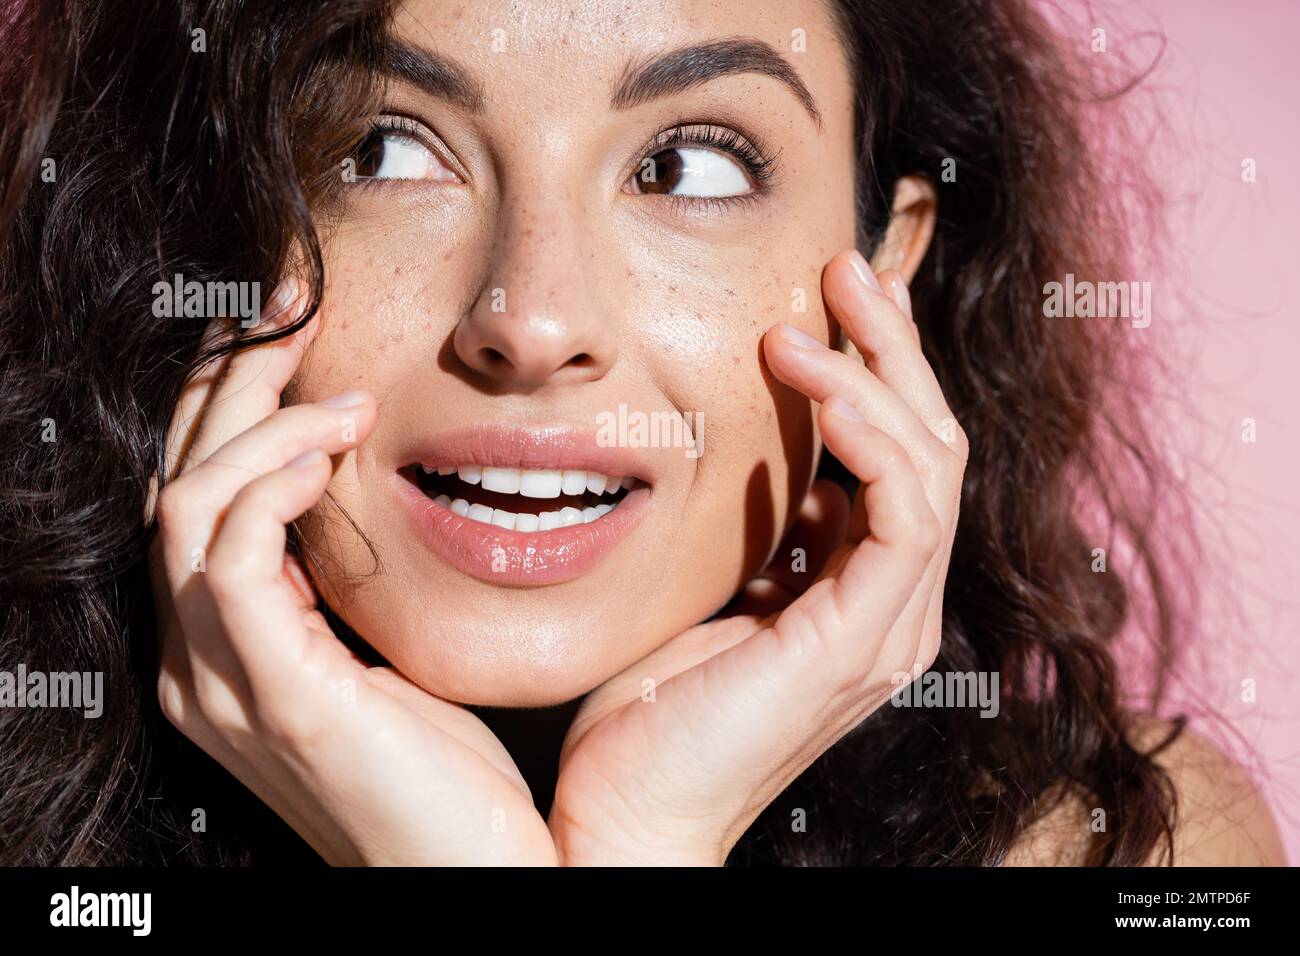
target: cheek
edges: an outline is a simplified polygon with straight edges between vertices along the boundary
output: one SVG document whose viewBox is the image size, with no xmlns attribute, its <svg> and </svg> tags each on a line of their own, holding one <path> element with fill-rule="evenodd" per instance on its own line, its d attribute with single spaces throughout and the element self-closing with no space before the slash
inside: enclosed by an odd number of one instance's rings
<svg viewBox="0 0 1300 956">
<path fill-rule="evenodd" d="M 799 259 L 789 255 L 739 256 L 706 250 L 689 270 L 668 268 L 666 256 L 653 257 L 641 270 L 627 269 L 625 315 L 645 317 L 636 324 L 637 350 L 675 407 L 702 422 L 703 452 L 682 505 L 690 526 L 682 532 L 692 547 L 681 549 L 687 578 L 715 581 L 734 592 L 763 566 L 811 482 L 818 446 L 812 407 L 807 398 L 776 381 L 761 356 L 761 340 L 766 330 L 781 322 L 795 324 L 825 339 L 829 330 L 821 304 L 819 251 Z M 772 267 L 772 262 L 788 262 L 788 272 Z"/>
</svg>

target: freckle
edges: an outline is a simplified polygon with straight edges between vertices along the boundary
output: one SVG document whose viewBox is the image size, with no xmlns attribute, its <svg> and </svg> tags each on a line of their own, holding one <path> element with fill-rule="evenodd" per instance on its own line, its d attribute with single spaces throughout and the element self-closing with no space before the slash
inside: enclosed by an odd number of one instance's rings
<svg viewBox="0 0 1300 956">
<path fill-rule="evenodd" d="M 400 265 L 394 268 L 393 276 L 401 276 L 402 272 Z"/>
<path fill-rule="evenodd" d="M 446 262 L 452 258 L 455 249 L 448 249 L 442 257 L 442 261 Z"/>
</svg>

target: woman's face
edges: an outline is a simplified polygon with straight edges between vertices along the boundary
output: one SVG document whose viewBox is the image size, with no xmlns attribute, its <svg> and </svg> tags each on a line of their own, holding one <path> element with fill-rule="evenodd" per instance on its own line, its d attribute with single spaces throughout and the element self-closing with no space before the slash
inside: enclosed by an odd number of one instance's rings
<svg viewBox="0 0 1300 956">
<path fill-rule="evenodd" d="M 408 0 L 394 18 L 394 34 L 408 54 L 395 57 L 379 131 L 359 153 L 345 208 L 327 243 L 323 326 L 293 386 L 296 399 L 311 401 L 350 388 L 366 388 L 380 399 L 379 422 L 366 442 L 343 460 L 330 489 L 335 504 L 320 509 L 303 529 L 319 559 L 314 573 L 334 609 L 405 675 L 432 693 L 466 703 L 520 706 L 555 704 L 583 694 L 721 607 L 768 561 L 809 484 L 820 449 L 808 401 L 773 380 L 760 362 L 760 338 L 771 325 L 787 321 L 828 342 L 832 334 L 820 301 L 820 271 L 830 256 L 854 242 L 852 107 L 847 67 L 827 11 L 818 0 L 452 2 Z M 634 479 L 626 492 L 569 496 L 583 480 L 565 471 Z M 486 466 L 490 491 L 437 467 Z"/>
</svg>

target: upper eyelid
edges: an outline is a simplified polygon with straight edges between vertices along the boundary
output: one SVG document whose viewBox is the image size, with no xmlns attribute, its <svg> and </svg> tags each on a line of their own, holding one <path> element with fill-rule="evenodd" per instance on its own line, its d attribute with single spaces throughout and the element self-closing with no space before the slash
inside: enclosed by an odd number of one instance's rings
<svg viewBox="0 0 1300 956">
<path fill-rule="evenodd" d="M 681 119 L 655 133 L 643 149 L 641 156 L 636 161 L 638 165 L 656 150 L 663 150 L 678 145 L 703 149 L 710 149 L 737 157 L 746 168 L 746 172 L 757 180 L 756 187 L 767 188 L 773 185 L 779 166 L 780 150 L 772 152 L 754 135 L 728 124 L 708 121 Z M 699 129 L 717 131 L 736 138 L 741 146 L 746 146 L 761 159 L 758 169 L 750 169 L 749 164 L 737 150 L 704 142 L 695 141 L 685 134 Z"/>
</svg>

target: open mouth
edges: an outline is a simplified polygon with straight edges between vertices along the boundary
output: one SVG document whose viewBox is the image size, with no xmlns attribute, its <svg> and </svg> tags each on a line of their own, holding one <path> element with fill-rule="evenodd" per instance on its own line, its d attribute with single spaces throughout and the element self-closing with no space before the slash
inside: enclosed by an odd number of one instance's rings
<svg viewBox="0 0 1300 956">
<path fill-rule="evenodd" d="M 414 464 L 401 469 L 401 474 L 435 504 L 467 519 L 507 530 L 523 532 L 540 532 L 597 522 L 618 507 L 631 491 L 645 484 L 634 477 L 612 476 L 593 471 L 550 469 L 523 469 L 472 464 L 436 467 Z"/>
</svg>

